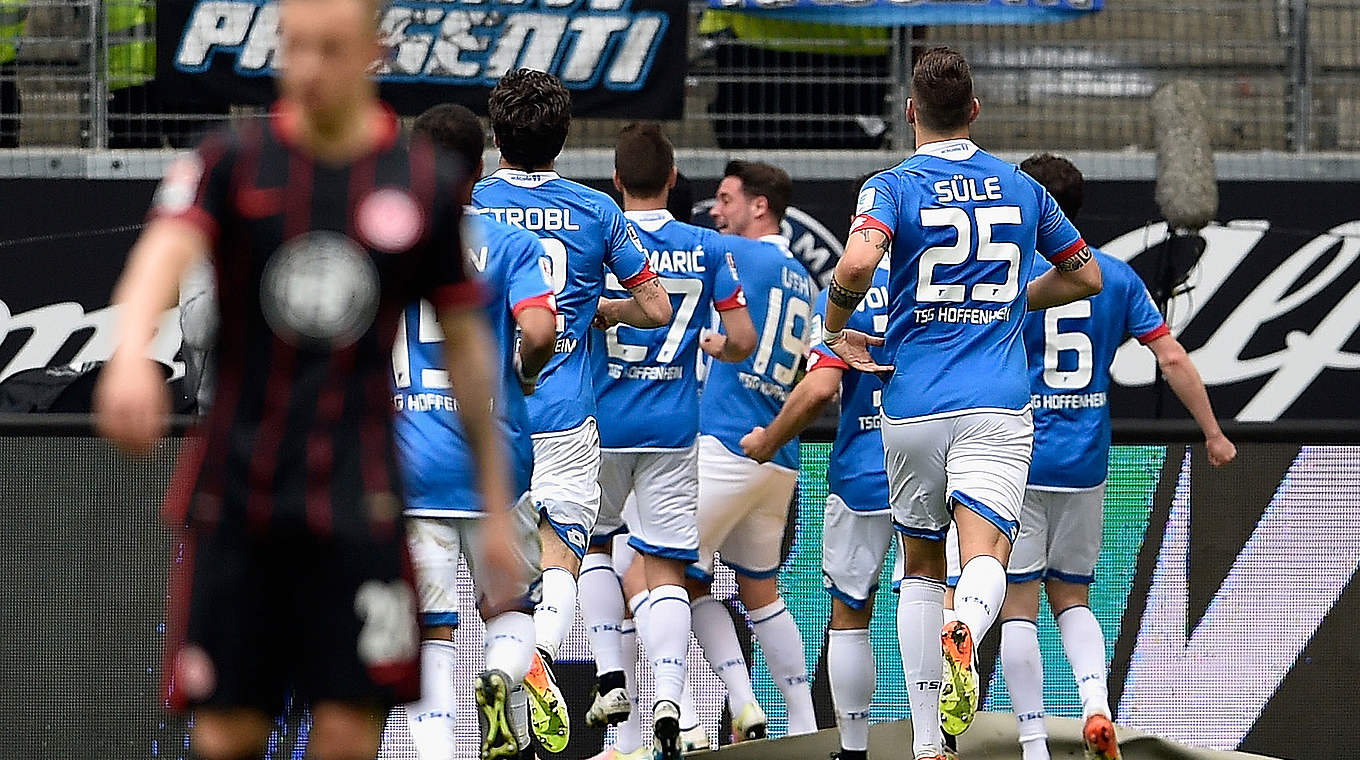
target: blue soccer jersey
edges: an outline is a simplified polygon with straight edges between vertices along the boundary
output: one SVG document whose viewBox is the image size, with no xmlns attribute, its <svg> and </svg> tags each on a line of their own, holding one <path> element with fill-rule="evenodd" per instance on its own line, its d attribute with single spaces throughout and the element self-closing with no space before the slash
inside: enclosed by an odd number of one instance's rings
<svg viewBox="0 0 1360 760">
<path fill-rule="evenodd" d="M 1108 393 L 1111 381 L 1110 368 L 1118 348 L 1131 336 L 1145 344 L 1170 332 L 1141 280 L 1128 264 L 1104 253 L 1095 252 L 1103 275 L 1103 291 L 1090 298 L 1028 314 L 1024 327 L 1024 342 L 1028 352 L 1035 432 L 1033 456 L 1028 483 L 1032 486 L 1066 489 L 1096 487 L 1106 479 L 1111 432 Z M 1035 264 L 1040 272 L 1048 266 L 1040 260 Z"/>
<path fill-rule="evenodd" d="M 396 441 L 403 472 L 408 514 L 430 516 L 472 516 L 480 511 L 475 465 L 456 410 L 447 371 L 443 367 L 443 336 L 430 303 L 422 301 L 407 307 L 400 320 L 393 348 L 393 377 Z M 471 214 L 466 219 L 465 241 L 469 258 L 481 273 L 488 299 L 487 314 L 495 340 L 501 380 L 496 399 L 498 415 L 510 451 L 508 461 L 512 463 L 512 484 L 518 494 L 529 490 L 533 459 L 526 402 L 514 373 L 515 314 L 527 307 L 555 308 L 542 247 L 533 235 Z"/>
<path fill-rule="evenodd" d="M 621 324 L 605 332 L 592 329 L 590 351 L 593 364 L 602 448 L 620 450 L 684 449 L 692 445 L 698 431 L 699 384 L 697 376 L 700 331 L 709 324 L 710 307 L 719 312 L 747 306 L 729 244 L 739 239 L 675 220 L 667 210 L 626 212 L 649 255 L 650 265 L 671 298 L 674 316 L 669 326 L 644 330 Z M 605 297 L 622 298 L 629 296 L 612 275 L 606 285 Z"/>
<path fill-rule="evenodd" d="M 839 497 L 852 510 L 858 512 L 882 511 L 889 508 L 889 494 L 881 430 L 881 399 L 883 383 L 877 376 L 852 370 L 821 340 L 821 322 L 826 318 L 827 292 L 823 291 L 817 298 L 813 332 L 814 340 L 809 356 L 809 372 L 821 367 L 838 367 L 844 370 L 841 382 L 840 416 L 827 475 L 829 492 Z M 885 334 L 888 322 L 888 295 L 889 271 L 886 257 L 874 274 L 873 284 L 847 323 L 847 328 L 880 337 Z M 879 364 L 886 361 L 887 347 L 870 347 L 870 354 Z"/>
<path fill-rule="evenodd" d="M 787 239 L 770 235 L 758 241 L 731 239 L 730 245 L 758 338 L 756 351 L 741 363 L 713 362 L 701 399 L 699 432 L 716 437 L 729 451 L 744 457 L 739 440 L 757 426 L 767 426 L 782 407 L 797 377 L 800 364 L 810 344 L 813 308 L 817 293 L 816 284 L 803 265 L 789 252 Z M 772 462 L 791 469 L 798 468 L 798 443 L 796 438 L 777 452 Z"/>
<path fill-rule="evenodd" d="M 899 420 L 982 409 L 1021 410 L 1029 403 L 1028 372 L 1021 333 L 1026 307 L 1025 293 L 1036 250 L 1055 263 L 1077 254 L 1086 245 L 1046 190 L 1017 167 L 988 154 L 966 138 L 926 144 L 903 163 L 870 179 L 860 194 L 853 230 L 878 229 L 892 239 L 889 324 L 886 336 L 890 362 L 897 368 L 884 389 L 884 414 Z"/>
<path fill-rule="evenodd" d="M 554 172 L 530 172 L 502 169 L 476 184 L 472 201 L 482 212 L 504 223 L 530 231 L 539 237 L 547 258 L 558 311 L 558 336 L 556 354 L 543 370 L 537 391 L 527 400 L 533 432 L 542 433 L 574 429 L 596 414 L 595 394 L 586 337 L 604 286 L 606 267 L 628 289 L 654 278 L 638 236 L 614 201 L 603 193 L 561 178 Z"/>
</svg>

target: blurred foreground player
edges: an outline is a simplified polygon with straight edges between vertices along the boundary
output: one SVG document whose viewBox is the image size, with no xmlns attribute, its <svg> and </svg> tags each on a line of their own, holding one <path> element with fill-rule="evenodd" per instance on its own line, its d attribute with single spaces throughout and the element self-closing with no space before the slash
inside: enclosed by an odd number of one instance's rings
<svg viewBox="0 0 1360 760">
<path fill-rule="evenodd" d="M 783 538 L 798 475 L 798 445 L 795 440 L 778 449 L 765 463 L 747 458 L 739 441 L 755 427 L 767 425 L 774 418 L 794 387 L 812 336 L 812 307 L 818 288 L 804 266 L 793 255 L 780 227 L 792 193 L 792 181 L 783 170 L 765 163 L 733 161 L 727 165 L 711 212 L 721 231 L 744 239 L 729 242 L 758 337 L 756 352 L 739 363 L 713 363 L 701 398 L 699 428 L 699 558 L 688 570 L 694 632 L 707 659 L 727 687 L 735 740 L 765 738 L 768 720 L 755 695 L 733 622 L 726 608 L 711 595 L 715 551 L 734 572 L 740 596 L 775 683 L 787 705 L 789 735 L 815 732 L 816 726 L 802 635 L 779 593 L 777 582 Z"/>
<path fill-rule="evenodd" d="M 1100 290 L 1100 272 L 1084 242 L 1044 188 L 1017 168 L 982 151 L 968 137 L 979 110 L 967 61 L 957 51 L 936 47 L 923 54 L 914 67 L 907 117 L 914 126 L 917 151 L 903 163 L 868 180 L 857 202 L 857 217 L 830 286 L 822 341 L 853 369 L 888 376 L 882 395 L 882 432 L 894 524 L 900 535 L 906 575 L 900 589 L 898 632 L 911 706 L 915 757 L 942 757 L 941 715 L 950 734 L 959 734 L 970 725 L 979 700 L 973 649 L 996 619 L 1005 593 L 1005 566 L 1018 526 L 1033 437 L 1026 358 L 1021 334 L 1024 308 L 1041 309 L 1092 295 Z M 876 362 L 869 349 L 882 341 L 845 326 L 872 285 L 874 273 L 886 252 L 891 258 L 886 346 L 891 363 Z M 957 522 L 964 563 L 958 588 L 958 620 L 944 626 L 945 535 L 952 520 Z M 1030 281 L 1034 250 L 1054 262 L 1054 269 Z M 941 644 L 949 671 L 942 673 Z"/>
<path fill-rule="evenodd" d="M 638 631 L 657 677 L 652 714 L 657 758 L 679 758 L 681 725 L 679 721 L 691 627 L 690 601 L 685 586 L 685 569 L 697 559 L 700 540 L 697 520 L 700 351 L 726 362 L 742 361 L 755 349 L 756 337 L 729 244 L 738 239 L 676 220 L 665 205 L 676 178 L 673 147 L 657 124 L 631 124 L 622 130 L 616 143 L 614 184 L 624 197 L 625 216 L 635 227 L 676 315 L 668 327 L 644 330 L 617 323 L 611 312 L 627 295 L 615 280 L 609 280 L 590 335 L 602 451 L 600 476 L 601 508 L 580 576 L 581 612 L 597 662 L 599 685 L 586 722 L 599 725 L 624 721 L 631 710 L 621 640 L 624 600 L 612 560 L 612 537 L 626 530 L 629 545 L 640 554 L 644 585 L 629 596 L 646 592 L 646 609 L 637 615 Z M 618 758 L 645 754 L 637 738 L 619 730 Z M 725 332 L 701 336 L 712 309 L 717 312 Z M 631 494 L 636 507 L 624 510 Z"/>
<path fill-rule="evenodd" d="M 478 286 L 465 267 L 459 224 L 467 177 L 426 143 L 407 144 L 365 72 L 379 54 L 374 3 L 363 0 L 284 0 L 280 5 L 281 96 L 270 118 L 218 133 L 169 169 L 113 299 L 121 307 L 121 337 L 97 393 L 100 432 L 132 451 L 147 451 L 164 431 L 167 396 L 158 368 L 144 359 L 147 343 L 184 270 L 201 254 L 212 259 L 219 288 L 218 391 L 203 437 L 188 442 L 167 499 L 167 519 L 183 532 L 183 561 L 173 574 L 165 672 L 169 706 L 195 709 L 192 750 L 199 758 L 234 760 L 260 755 L 286 694 L 294 692 L 312 707 L 309 755 L 326 760 L 376 757 L 384 717 L 393 705 L 419 698 L 419 637 L 392 432 L 388 375 L 394 334 L 404 306 L 423 296 L 436 305 L 449 356 L 450 378 L 473 456 L 480 501 L 491 506 L 511 504 L 500 437 L 490 407 L 498 372 Z M 502 509 L 488 513 L 482 563 L 494 577 L 517 580 L 508 512 Z M 490 608 L 505 607 L 508 581 L 488 590 Z"/>
<path fill-rule="evenodd" d="M 1042 663 L 1036 629 L 1041 581 L 1045 588 L 1082 701 L 1087 760 L 1113 760 L 1119 757 L 1108 701 L 1105 639 L 1088 602 L 1102 540 L 1102 519 L 1111 432 L 1108 399 L 1111 366 L 1118 348 L 1131 336 L 1153 351 L 1166 380 L 1203 430 L 1210 463 L 1218 467 L 1232 461 L 1237 451 L 1218 425 L 1205 386 L 1183 347 L 1172 335 L 1139 278 L 1126 263 L 1095 250 L 1105 286 L 1098 295 L 1027 315 L 1023 335 L 1028 354 L 1035 430 L 1033 456 L 1017 538 L 1007 567 L 1008 586 L 1002 610 L 1001 661 L 1017 719 L 1024 760 L 1047 760 Z M 1083 177 L 1068 160 L 1046 154 L 1028 158 L 1020 167 L 1050 192 L 1070 220 L 1075 218 L 1083 202 Z"/>
<path fill-rule="evenodd" d="M 424 300 L 406 307 L 393 348 L 393 390 L 397 414 L 395 432 L 405 482 L 409 541 L 417 582 L 422 630 L 422 699 L 404 708 L 420 760 L 453 760 L 459 701 L 453 691 L 458 659 L 452 637 L 458 622 L 459 593 L 457 575 L 460 555 L 467 559 L 485 626 L 485 672 L 478 676 L 475 695 L 483 731 L 481 758 L 513 758 L 527 745 L 528 725 L 513 720 L 506 701 L 530 668 L 534 638 L 532 614 L 539 591 L 539 541 L 536 516 L 529 493 L 533 462 L 524 394 L 532 393 L 537 375 L 553 354 L 555 339 L 555 303 L 538 239 L 530 233 L 471 213 L 463 219 L 468 261 L 482 273 L 489 318 L 500 363 L 495 412 L 508 445 L 504 454 L 512 469 L 515 504 L 501 505 L 510 511 L 522 584 L 513 590 L 512 606 L 498 609 L 484 604 L 484 588 L 501 580 L 485 575 L 478 557 L 484 508 L 472 486 L 475 474 L 468 440 L 455 414 L 442 352 L 443 342 L 431 304 Z M 464 106 L 441 105 L 424 112 L 414 123 L 413 132 L 480 170 L 485 135 L 476 116 Z"/>
<path fill-rule="evenodd" d="M 875 657 L 869 634 L 875 593 L 893 534 L 880 424 L 880 406 L 883 382 L 877 375 L 853 370 L 821 342 L 820 320 L 824 319 L 828 292 L 818 295 L 814 325 L 814 342 L 808 357 L 808 370 L 770 425 L 754 429 L 740 440 L 746 455 L 762 463 L 818 419 L 825 406 L 840 393 L 840 414 L 828 472 L 828 494 L 823 522 L 822 557 L 823 582 L 832 599 L 827 654 L 827 670 L 840 738 L 839 760 L 863 760 L 867 757 L 870 707 L 876 684 Z M 889 262 L 885 255 L 874 272 L 873 285 L 850 319 L 847 327 L 881 338 L 886 330 Z M 876 360 L 886 360 L 882 346 L 870 349 Z"/>
<path fill-rule="evenodd" d="M 542 372 L 538 390 L 528 401 L 534 449 L 533 498 L 542 515 L 543 569 L 542 599 L 535 612 L 537 651 L 525 684 L 531 695 L 532 729 L 549 752 L 562 752 L 569 740 L 569 714 L 550 667 L 575 618 L 578 591 L 576 577 L 600 508 L 600 444 L 587 336 L 604 288 L 607 268 L 631 297 L 611 301 L 606 308 L 609 320 L 645 328 L 665 326 L 672 317 L 671 301 L 651 270 L 637 234 L 610 196 L 558 176 L 553 167 L 567 136 L 570 123 L 570 94 L 556 77 L 540 71 L 521 69 L 507 73 L 491 92 L 488 107 L 501 160 L 499 169 L 474 187 L 474 204 L 497 220 L 538 234 L 547 255 L 558 308 L 557 353 Z"/>
</svg>

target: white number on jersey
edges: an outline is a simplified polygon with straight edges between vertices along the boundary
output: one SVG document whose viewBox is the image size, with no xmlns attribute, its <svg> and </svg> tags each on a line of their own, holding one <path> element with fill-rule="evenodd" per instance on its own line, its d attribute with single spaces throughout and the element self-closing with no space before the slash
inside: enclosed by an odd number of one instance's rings
<svg viewBox="0 0 1360 760">
<path fill-rule="evenodd" d="M 668 363 L 675 359 L 680 344 L 688 327 L 696 312 L 703 290 L 703 281 L 687 278 L 657 278 L 668 296 L 682 295 L 681 305 L 675 311 L 664 342 L 655 360 L 659 363 Z M 647 352 L 647 346 L 624 343 L 618 339 L 618 324 L 607 330 L 606 343 L 609 358 L 631 363 L 645 361 Z M 624 290 L 616 276 L 610 272 L 606 278 L 606 288 L 612 290 Z"/>
<path fill-rule="evenodd" d="M 561 240 L 549 237 L 541 237 L 539 239 L 550 265 L 549 279 L 553 289 L 554 297 L 560 296 L 566 286 L 568 270 L 567 247 Z M 559 310 L 556 317 L 556 330 L 559 334 L 565 331 L 565 315 Z"/>
<path fill-rule="evenodd" d="M 410 349 L 408 341 L 408 328 L 405 310 L 399 318 L 396 335 L 393 346 L 393 363 L 394 383 L 397 388 L 408 388 L 412 385 L 411 378 Z M 431 303 L 423 299 L 419 303 L 419 317 L 417 329 L 417 338 L 420 343 L 441 343 L 445 338 L 439 326 L 434 308 Z M 422 370 L 421 383 L 425 389 L 448 389 L 452 387 L 447 371 L 439 368 L 426 368 Z"/>
<path fill-rule="evenodd" d="M 964 264 L 968 259 L 972 248 L 973 223 L 966 210 L 956 207 L 920 209 L 921 224 L 926 227 L 952 227 L 958 235 L 953 245 L 929 247 L 920 255 L 916 299 L 920 303 L 943 302 L 962 303 L 968 293 L 966 284 L 936 283 L 933 278 L 935 266 Z M 1008 263 L 1005 281 L 1001 283 L 976 283 L 972 285 L 971 298 L 976 301 L 1006 303 L 1014 300 L 1019 291 L 1018 276 L 1022 253 L 1016 243 L 992 241 L 992 228 L 996 225 L 1017 225 L 1021 223 L 1020 207 L 1015 206 L 975 207 L 977 238 L 977 261 L 1003 261 Z"/>
<path fill-rule="evenodd" d="M 753 364 L 753 372 L 763 375 L 771 362 L 776 335 L 780 337 L 782 348 L 792 356 L 788 365 L 776 362 L 770 376 L 781 385 L 790 385 L 795 378 L 798 360 L 806 352 L 805 336 L 795 331 L 798 318 L 803 319 L 805 327 L 810 326 L 811 305 L 800 297 L 789 297 L 785 308 L 784 290 L 773 286 L 770 290 L 764 328 Z M 781 310 L 784 317 L 781 323 Z"/>
<path fill-rule="evenodd" d="M 1063 319 L 1089 318 L 1092 313 L 1092 303 L 1088 299 L 1046 309 L 1044 313 L 1045 342 L 1044 359 L 1044 381 L 1049 387 L 1057 389 L 1076 389 L 1088 386 L 1093 375 L 1093 345 L 1089 337 L 1080 330 L 1063 332 L 1059 330 L 1059 321 Z M 1059 356 L 1061 351 L 1075 351 L 1077 358 L 1076 368 L 1072 370 L 1059 370 Z"/>
</svg>

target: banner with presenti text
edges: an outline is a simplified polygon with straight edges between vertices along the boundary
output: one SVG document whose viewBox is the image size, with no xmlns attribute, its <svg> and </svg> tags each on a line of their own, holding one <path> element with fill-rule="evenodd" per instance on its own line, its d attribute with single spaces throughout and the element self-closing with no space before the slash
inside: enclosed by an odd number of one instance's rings
<svg viewBox="0 0 1360 760">
<path fill-rule="evenodd" d="M 1105 0 L 944 0 L 708 0 L 711 8 L 756 12 L 783 20 L 859 26 L 902 26 L 956 24 L 1027 24 L 1070 20 L 1101 9 Z"/>
<path fill-rule="evenodd" d="M 675 119 L 681 117 L 686 59 L 687 6 L 683 0 L 467 0 L 438 2 L 397 0 L 386 8 L 380 23 L 380 35 L 389 52 L 375 69 L 383 97 L 404 114 L 415 114 L 440 102 L 458 102 L 485 114 L 487 93 L 505 72 L 522 66 L 547 71 L 558 76 L 572 93 L 574 110 L 579 115 L 627 118 Z M 278 62 L 278 3 L 274 0 L 161 0 L 157 7 L 158 79 L 165 98 L 184 105 L 265 104 L 274 98 L 273 76 Z"/>
</svg>

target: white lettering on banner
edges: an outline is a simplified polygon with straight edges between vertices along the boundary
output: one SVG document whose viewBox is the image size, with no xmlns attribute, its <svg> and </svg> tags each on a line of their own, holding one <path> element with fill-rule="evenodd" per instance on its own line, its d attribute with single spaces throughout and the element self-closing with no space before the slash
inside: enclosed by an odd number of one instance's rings
<svg viewBox="0 0 1360 760">
<path fill-rule="evenodd" d="M 1293 312 L 1343 276 L 1360 255 L 1360 220 L 1340 224 L 1297 250 L 1258 282 L 1253 290 L 1230 311 L 1204 344 L 1190 354 L 1207 385 L 1223 385 L 1270 375 L 1270 379 L 1235 416 L 1240 421 L 1267 421 L 1279 418 L 1325 369 L 1360 370 L 1360 353 L 1341 350 L 1360 326 L 1360 282 L 1356 283 L 1310 332 L 1290 331 L 1281 350 L 1243 359 L 1247 346 L 1262 327 Z M 1207 248 L 1193 274 L 1194 292 L 1173 298 L 1169 311 L 1175 316 L 1175 332 L 1190 324 L 1267 233 L 1269 222 L 1249 220 L 1204 229 Z M 1155 358 L 1132 342 L 1118 350 L 1111 375 L 1121 385 L 1140 386 L 1154 382 Z M 1167 238 L 1166 223 L 1158 223 L 1126 233 L 1101 249 L 1125 261 L 1162 243 Z M 1329 255 L 1328 262 L 1305 282 L 1298 279 Z"/>
<path fill-rule="evenodd" d="M 14 314 L 4 301 L 0 301 L 0 341 L 10 335 L 26 335 L 18 351 L 0 370 L 0 382 L 19 371 L 48 366 L 70 340 L 88 332 L 82 345 L 67 363 L 71 366 L 78 366 L 91 361 L 104 361 L 110 358 L 115 347 L 117 307 L 110 306 L 87 313 L 79 303 L 61 302 Z M 164 313 L 147 352 L 148 356 L 171 367 L 174 372 L 171 379 L 183 376 L 184 364 L 176 359 L 182 339 L 179 324 L 179 313 L 177 307 Z"/>
<path fill-rule="evenodd" d="M 593 0 L 581 9 L 578 0 L 451 0 L 411 6 L 397 3 L 388 8 L 380 23 L 380 35 L 394 54 L 374 67 L 378 76 L 387 80 L 491 86 L 509 69 L 528 67 L 556 73 L 570 89 L 588 89 L 601 85 L 610 90 L 628 91 L 641 88 L 652 71 L 654 58 L 670 21 L 661 11 L 629 11 L 625 0 Z M 274 74 L 278 45 L 278 6 L 273 0 L 210 0 L 195 4 L 173 60 L 177 69 L 194 73 L 207 71 L 217 54 L 234 56 L 235 69 L 242 75 L 257 76 Z"/>
<path fill-rule="evenodd" d="M 1193 631 L 1188 628 L 1190 532 L 1190 460 L 1188 452 L 1182 466 L 1118 711 L 1117 722 L 1195 746 L 1226 750 L 1237 749 L 1360 566 L 1360 532 L 1350 530 L 1350 516 L 1336 508 L 1331 490 L 1311 486 L 1307 471 L 1335 467 L 1334 461 L 1355 461 L 1360 448 L 1331 446 L 1303 448 Z M 1243 610 L 1269 625 L 1242 625 Z M 1174 698 L 1169 698 L 1167 676 L 1175 673 Z M 1307 578 L 1306 593 L 1301 593 L 1297 578 Z"/>
</svg>

